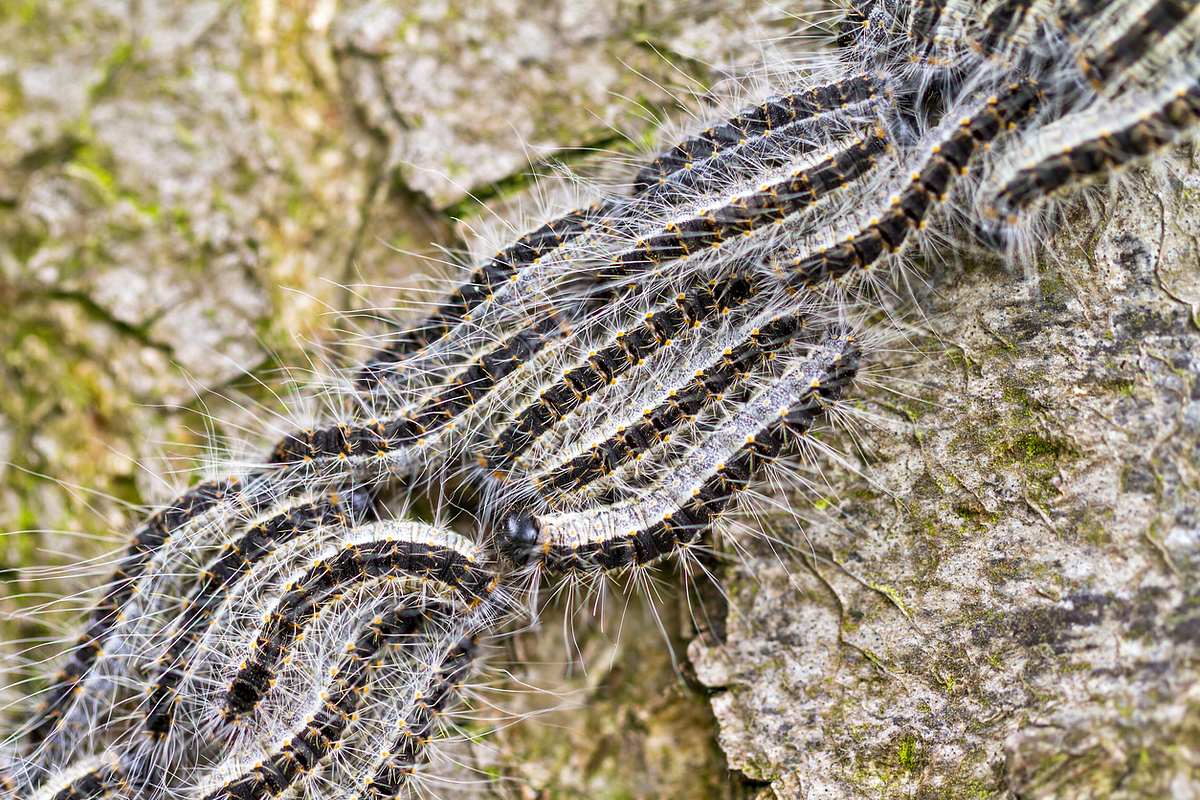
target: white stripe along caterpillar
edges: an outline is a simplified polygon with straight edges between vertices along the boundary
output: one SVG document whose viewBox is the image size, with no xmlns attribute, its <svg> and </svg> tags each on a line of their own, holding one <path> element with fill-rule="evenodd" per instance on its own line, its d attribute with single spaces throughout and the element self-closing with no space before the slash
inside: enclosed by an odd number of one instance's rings
<svg viewBox="0 0 1200 800">
<path fill-rule="evenodd" d="M 1038 85 L 1025 79 L 1010 85 L 1004 94 L 992 97 L 974 114 L 963 119 L 946 139 L 932 147 L 923 168 L 914 174 L 909 186 L 891 202 L 891 207 L 861 230 L 841 243 L 776 265 L 776 270 L 791 287 L 810 288 L 817 284 L 838 279 L 853 271 L 868 268 L 881 259 L 901 251 L 911 231 L 925 228 L 927 215 L 943 201 L 956 176 L 964 173 L 972 156 L 980 147 L 989 143 L 1035 105 L 1039 97 Z"/>
<path fill-rule="evenodd" d="M 643 497 L 616 505 L 554 514 L 540 514 L 517 511 L 510 514 L 499 534 L 502 550 L 518 564 L 534 563 L 548 572 L 611 570 L 652 563 L 697 540 L 731 505 L 765 466 L 796 451 L 800 441 L 830 403 L 839 399 L 858 370 L 859 352 L 851 334 L 830 339 L 813 358 L 772 384 L 738 412 L 732 423 L 714 433 L 713 453 L 680 468 L 664 485 Z"/>
<path fill-rule="evenodd" d="M 603 273 L 604 277 L 620 278 L 639 273 L 648 266 L 665 263 L 717 248 L 730 239 L 751 234 L 783 220 L 868 173 L 874 166 L 878 157 L 888 151 L 887 137 L 881 129 L 876 129 L 811 167 L 795 169 L 788 177 L 764 186 L 758 191 L 738 196 L 724 205 L 681 220 L 668 223 L 658 232 L 638 239 L 627 249 L 612 256 Z"/>
<path fill-rule="evenodd" d="M 338 494 L 294 508 L 256 525 L 235 542 L 224 547 L 222 551 L 200 574 L 200 580 L 190 595 L 174 628 L 170 644 L 156 660 L 163 666 L 150 686 L 145 706 L 144 730 L 153 737 L 167 736 L 173 721 L 178 697 L 177 688 L 184 675 L 184 662 L 199 643 L 204 632 L 212 623 L 215 612 L 236 582 L 281 542 L 298 538 L 321 526 L 350 527 L 373 503 L 367 491 L 359 490 L 346 495 Z"/>
<path fill-rule="evenodd" d="M 781 349 L 792 343 L 807 327 L 805 315 L 785 315 L 777 317 L 754 329 L 747 340 L 725 351 L 717 362 L 698 372 L 689 383 L 678 389 L 669 390 L 663 403 L 645 412 L 641 420 L 631 426 L 619 428 L 613 436 L 544 475 L 535 475 L 532 480 L 535 488 L 544 500 L 552 503 L 555 496 L 571 492 L 607 475 L 671 436 L 671 432 L 686 419 L 691 418 L 758 369 Z"/>
<path fill-rule="evenodd" d="M 1022 168 L 1000 189 L 992 214 L 1011 224 L 1018 222 L 1016 213 L 1031 206 L 1037 199 L 1050 196 L 1068 186 L 1079 185 L 1096 176 L 1151 155 L 1173 141 L 1181 131 L 1195 124 L 1200 117 L 1200 83 L 1193 83 L 1174 92 L 1156 108 L 1140 115 L 1137 119 L 1114 130 L 1106 130 L 1070 145 L 1034 164 Z"/>
<path fill-rule="evenodd" d="M 556 383 L 542 391 L 535 402 L 522 410 L 516 417 L 494 440 L 489 453 L 481 458 L 481 464 L 496 477 L 502 477 L 512 464 L 536 439 L 584 402 L 600 387 L 615 380 L 660 348 L 667 346 L 685 330 L 702 326 L 710 317 L 726 315 L 732 308 L 749 300 L 756 291 L 754 282 L 741 274 L 725 278 L 714 278 L 677 295 L 671 303 L 647 313 L 642 324 L 629 330 L 617 330 L 614 343 L 589 355 L 585 363 L 564 372 Z"/>
<path fill-rule="evenodd" d="M 347 648 L 345 655 L 332 674 L 330 688 L 323 693 L 322 706 L 306 719 L 301 730 L 285 739 L 277 750 L 245 773 L 206 795 L 205 800 L 260 800 L 278 795 L 318 764 L 344 736 L 368 690 L 371 668 L 388 644 L 404 644 L 428 619 L 445 617 L 449 610 L 440 604 L 426 605 L 406 601 L 395 609 L 375 618 Z"/>
<path fill-rule="evenodd" d="M 433 727 L 439 717 L 458 694 L 465 676 L 470 672 L 477 650 L 477 639 L 473 636 L 462 639 L 446 653 L 430 689 L 418 697 L 410 714 L 398 721 L 396 734 L 390 747 L 385 752 L 362 796 L 367 800 L 390 800 L 398 797 L 420 763 L 429 744 Z"/>
<path fill-rule="evenodd" d="M 480 549 L 456 534 L 403 523 L 377 523 L 360 528 L 362 537 L 319 559 L 289 583 L 268 614 L 245 662 L 239 669 L 226 692 L 222 716 L 228 721 L 234 721 L 253 711 L 272 684 L 272 671 L 291 642 L 334 596 L 359 583 L 404 577 L 408 577 L 442 586 L 468 608 L 474 608 L 488 598 L 497 586 L 496 578 L 482 563 L 483 555 Z"/>
</svg>

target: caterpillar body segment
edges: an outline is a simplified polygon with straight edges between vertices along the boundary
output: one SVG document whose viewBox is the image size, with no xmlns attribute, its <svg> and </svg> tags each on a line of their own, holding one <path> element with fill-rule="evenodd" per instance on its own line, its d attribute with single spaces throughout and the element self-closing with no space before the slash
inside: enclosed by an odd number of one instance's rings
<svg viewBox="0 0 1200 800">
<path fill-rule="evenodd" d="M 691 289 L 677 293 L 671 301 L 646 313 L 641 325 L 617 331 L 609 345 L 589 354 L 585 362 L 563 372 L 557 382 L 541 391 L 535 402 L 521 410 L 514 421 L 496 437 L 483 465 L 496 477 L 503 476 L 518 458 L 544 433 L 561 422 L 602 387 L 613 382 L 691 329 L 701 328 L 712 318 L 725 316 L 752 298 L 756 290 L 754 282 L 741 274 L 728 277 L 704 280 Z"/>
<path fill-rule="evenodd" d="M 798 450 L 804 437 L 828 405 L 839 398 L 858 370 L 859 351 L 851 335 L 834 338 L 815 355 L 763 390 L 702 445 L 702 456 L 681 467 L 659 487 L 639 498 L 613 505 L 559 513 L 510 513 L 498 535 L 506 555 L 519 564 L 534 564 L 547 572 L 598 571 L 650 564 L 696 541 L 726 511 L 765 466 Z"/>
<path fill-rule="evenodd" d="M 800 154 L 794 149 L 798 143 L 788 135 L 791 128 L 837 112 L 846 112 L 876 100 L 881 90 L 877 76 L 861 74 L 786 94 L 773 96 L 685 139 L 662 153 L 641 169 L 633 180 L 632 191 L 634 195 L 662 192 L 674 186 L 694 190 L 696 185 L 689 183 L 689 176 L 706 174 L 722 158 L 735 157 L 740 150 L 755 147 L 770 139 L 782 139 L 784 148 L 790 146 L 793 157 Z"/>
<path fill-rule="evenodd" d="M 664 402 L 645 412 L 640 420 L 629 426 L 621 426 L 613 436 L 592 446 L 589 451 L 534 477 L 533 482 L 539 495 L 548 502 L 575 491 L 596 480 L 607 476 L 658 445 L 667 442 L 681 425 L 695 418 L 710 405 L 717 402 L 750 376 L 761 372 L 768 362 L 808 330 L 809 321 L 805 315 L 781 315 L 752 330 L 747 340 L 723 352 L 718 360 L 697 372 L 691 381 L 678 389 L 669 390 Z"/>
<path fill-rule="evenodd" d="M 391 374 L 406 355 L 428 346 L 465 320 L 481 305 L 494 299 L 497 292 L 523 268 L 536 264 L 543 258 L 578 237 L 585 236 L 595 222 L 614 210 L 615 202 L 608 201 L 573 210 L 525 235 L 478 267 L 429 317 L 415 326 L 405 329 L 384 348 L 377 351 L 360 369 L 355 385 L 361 391 L 369 391 L 391 378 Z"/>
<path fill-rule="evenodd" d="M 373 768 L 370 779 L 361 795 L 366 800 L 384 800 L 399 797 L 424 759 L 434 734 L 434 728 L 458 695 L 465 679 L 470 673 L 478 651 L 477 636 L 466 636 L 446 652 L 430 686 L 416 698 L 409 713 L 396 721 L 390 745 Z"/>
<path fill-rule="evenodd" d="M 1102 130 L 1095 136 L 1067 147 L 1037 163 L 1023 168 L 1003 186 L 999 194 L 999 207 L 1011 213 L 1029 207 L 1037 198 L 1049 196 L 1069 185 L 1084 183 L 1100 175 L 1153 154 L 1173 141 L 1183 131 L 1195 125 L 1200 116 L 1200 81 L 1173 92 L 1159 107 L 1139 115 L 1134 121 L 1111 130 Z"/>
<path fill-rule="evenodd" d="M 302 729 L 287 737 L 268 757 L 240 776 L 204 796 L 206 800 L 227 800 L 275 797 L 317 766 L 343 739 L 370 691 L 371 673 L 376 667 L 385 647 L 391 644 L 403 644 L 416 633 L 428 618 L 445 615 L 445 609 L 428 608 L 419 603 L 406 602 L 391 611 L 376 617 L 349 643 L 341 660 L 333 672 L 319 708 L 306 719 Z"/>
<path fill-rule="evenodd" d="M 486 601 L 498 587 L 494 574 L 486 566 L 483 551 L 458 535 L 410 523 L 376 523 L 362 527 L 352 541 L 318 558 L 308 569 L 289 580 L 282 595 L 271 608 L 243 666 L 238 671 L 225 694 L 222 716 L 232 722 L 253 711 L 270 687 L 275 666 L 293 642 L 323 607 L 351 588 L 369 582 L 416 581 L 413 586 L 449 596 L 464 608 L 471 609 Z"/>
<path fill-rule="evenodd" d="M 215 623 L 217 610 L 224 603 L 235 584 L 281 544 L 307 536 L 319 527 L 349 528 L 355 526 L 371 506 L 373 500 L 365 489 L 342 494 L 332 494 L 323 499 L 302 504 L 254 525 L 236 541 L 224 547 L 215 559 L 205 566 L 169 636 L 170 643 L 156 661 L 162 665 L 150 685 L 144 709 L 144 731 L 152 737 L 165 737 L 170 731 L 179 699 L 178 688 L 185 675 L 186 665 L 207 630 Z"/>
<path fill-rule="evenodd" d="M 902 250 L 912 232 L 924 228 L 928 215 L 944 202 L 956 178 L 966 172 L 975 153 L 1006 131 L 1035 107 L 1039 97 L 1039 86 L 1031 81 L 1021 81 L 1010 85 L 1003 94 L 991 97 L 973 114 L 964 118 L 950 134 L 931 148 L 920 170 L 914 172 L 910 183 L 892 202 L 889 208 L 863 228 L 849 236 L 842 242 L 810 254 L 775 263 L 774 269 L 791 287 L 808 289 L 868 268 Z"/>
</svg>

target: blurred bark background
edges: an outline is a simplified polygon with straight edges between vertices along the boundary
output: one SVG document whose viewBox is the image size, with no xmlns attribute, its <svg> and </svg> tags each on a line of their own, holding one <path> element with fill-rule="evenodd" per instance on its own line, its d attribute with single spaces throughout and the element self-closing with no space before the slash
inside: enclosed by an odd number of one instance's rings
<svg viewBox="0 0 1200 800">
<path fill-rule="evenodd" d="M 653 604 L 637 598 L 600 624 L 584 608 L 515 639 L 500 662 L 547 693 L 512 700 L 515 709 L 562 706 L 508 728 L 485 743 L 493 793 L 503 797 L 1200 797 L 1200 172 L 1189 149 L 1061 235 L 1033 286 L 998 266 L 954 259 L 919 284 L 923 319 L 861 405 L 881 423 L 843 445 L 872 480 L 832 466 L 809 525 L 777 524 L 795 549 L 721 562 L 722 583 L 732 602 L 724 621 L 713 589 L 698 587 L 707 615 L 668 576 Z M 207 435 L 237 437 L 238 402 L 267 401 L 313 348 L 331 344 L 332 311 L 396 302 L 439 245 L 453 247 L 493 214 L 536 208 L 535 176 L 555 157 L 576 161 L 597 149 L 634 153 L 673 106 L 672 91 L 701 89 L 731 65 L 754 63 L 754 41 L 792 28 L 777 9 L 740 1 L 605 2 L 248 0 L 9 0 L 0 4 L 0 521 L 8 642 L 67 620 L 21 617 L 18 609 L 64 591 L 62 584 L 13 577 L 22 565 L 65 562 L 109 548 L 138 516 L 137 505 L 165 501 L 202 461 Z"/>
</svg>

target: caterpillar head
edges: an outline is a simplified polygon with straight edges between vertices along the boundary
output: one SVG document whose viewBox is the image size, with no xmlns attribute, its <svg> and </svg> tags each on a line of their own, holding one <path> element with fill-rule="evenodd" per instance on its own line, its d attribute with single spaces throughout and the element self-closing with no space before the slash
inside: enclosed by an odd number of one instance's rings
<svg viewBox="0 0 1200 800">
<path fill-rule="evenodd" d="M 531 514 L 523 512 L 514 512 L 505 519 L 499 542 L 502 552 L 511 560 L 519 565 L 526 565 L 536 559 L 542 551 L 541 531 L 535 517 Z"/>
</svg>

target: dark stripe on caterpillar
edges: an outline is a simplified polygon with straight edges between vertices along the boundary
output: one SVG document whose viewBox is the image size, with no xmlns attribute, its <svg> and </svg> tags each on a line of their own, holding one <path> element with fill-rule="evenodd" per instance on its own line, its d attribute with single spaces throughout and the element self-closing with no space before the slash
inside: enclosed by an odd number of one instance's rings
<svg viewBox="0 0 1200 800">
<path fill-rule="evenodd" d="M 473 636 L 463 639 L 448 652 L 430 690 L 417 699 L 411 713 L 397 724 L 398 732 L 389 749 L 382 754 L 382 762 L 361 796 L 368 800 L 388 800 L 398 797 L 422 760 L 430 742 L 432 732 L 437 719 L 459 693 L 462 683 L 471 670 L 477 651 L 477 641 Z"/>
<path fill-rule="evenodd" d="M 714 436 L 719 437 L 715 452 L 698 464 L 684 465 L 665 485 L 643 498 L 622 504 L 557 514 L 518 512 L 509 515 L 499 533 L 501 548 L 517 564 L 535 563 L 548 572 L 607 570 L 650 564 L 699 538 L 733 503 L 765 466 L 798 450 L 800 441 L 829 404 L 840 398 L 858 370 L 860 354 L 852 335 L 831 338 L 814 357 L 763 391 Z M 722 456 L 726 448 L 732 450 L 729 459 Z"/>
<path fill-rule="evenodd" d="M 838 48 L 851 49 L 859 39 L 866 35 L 869 24 L 869 14 L 876 0 L 859 0 L 850 4 L 837 24 L 835 42 Z"/>
<path fill-rule="evenodd" d="M 984 55 L 991 55 L 1014 30 L 1020 27 L 1026 16 L 1035 4 L 1034 0 L 1002 0 L 999 4 L 991 10 L 984 22 L 981 36 L 977 40 L 976 47 Z"/>
<path fill-rule="evenodd" d="M 669 391 L 664 402 L 644 413 L 642 419 L 562 465 L 551 470 L 545 477 L 534 476 L 535 489 L 548 502 L 553 503 L 557 496 L 571 492 L 607 475 L 669 438 L 677 427 L 733 388 L 741 380 L 760 369 L 764 363 L 806 331 L 808 320 L 807 315 L 785 315 L 774 318 L 752 332 L 747 340 L 727 350 L 718 361 L 699 371 L 690 382 L 676 390 Z"/>
<path fill-rule="evenodd" d="M 358 490 L 345 494 L 333 494 L 321 500 L 294 507 L 252 527 L 235 542 L 228 545 L 201 571 L 198 582 L 188 598 L 173 629 L 171 642 L 157 660 L 162 666 L 148 690 L 143 728 L 151 737 L 162 738 L 170 732 L 179 700 L 178 687 L 184 676 L 186 660 L 198 645 L 204 633 L 212 624 L 215 614 L 237 582 L 261 560 L 270 555 L 279 544 L 298 539 L 321 527 L 328 526 L 348 528 L 360 521 L 374 503 L 369 491 Z"/>
<path fill-rule="evenodd" d="M 877 157 L 888 150 L 888 142 L 882 130 L 877 128 L 871 134 L 832 154 L 815 166 L 796 170 L 788 177 L 765 186 L 758 191 L 739 196 L 726 204 L 689 218 L 666 224 L 660 232 L 641 238 L 630 248 L 612 257 L 602 276 L 609 278 L 623 278 L 640 273 L 646 266 L 681 259 L 724 243 L 726 239 L 751 233 L 773 223 L 779 222 L 866 174 L 874 167 Z"/>
<path fill-rule="evenodd" d="M 611 211 L 611 202 L 574 210 L 523 236 L 479 267 L 446 299 L 440 307 L 422 322 L 401 332 L 396 339 L 375 353 L 360 370 L 355 382 L 359 391 L 366 391 L 392 376 L 396 364 L 409 354 L 425 347 L 445 334 L 455 325 L 467 319 L 479 305 L 492 299 L 493 295 L 522 268 L 536 263 L 545 256 L 576 238 L 586 234 L 594 223 Z"/>
<path fill-rule="evenodd" d="M 561 317 L 549 310 L 531 326 L 518 332 L 490 352 L 477 359 L 469 368 L 455 378 L 422 408 L 405 416 L 382 421 L 375 420 L 363 425 L 338 424 L 319 429 L 310 429 L 283 437 L 272 453 L 271 462 L 275 464 L 308 464 L 342 460 L 354 457 L 377 457 L 383 460 L 394 451 L 412 446 L 429 433 L 448 424 L 491 392 L 499 382 L 525 364 L 549 341 L 568 330 Z"/>
<path fill-rule="evenodd" d="M 946 4 L 946 0 L 916 0 L 911 7 L 910 15 L 909 38 L 917 53 L 924 54 L 931 50 L 935 43 L 933 36 L 939 26 L 942 14 Z"/>
<path fill-rule="evenodd" d="M 1080 65 L 1086 77 L 1095 87 L 1100 88 L 1116 74 L 1136 62 L 1149 51 L 1155 42 L 1160 40 L 1185 20 L 1196 7 L 1196 3 L 1182 0 L 1157 0 L 1147 11 L 1140 16 L 1114 41 L 1102 51 L 1090 57 L 1085 53 L 1080 56 Z"/>
<path fill-rule="evenodd" d="M 1152 154 L 1173 141 L 1179 133 L 1200 121 L 1200 82 L 1175 92 L 1168 100 L 1153 111 L 1131 123 L 1069 147 L 1017 172 L 999 192 L 994 213 L 1010 224 L 1017 223 L 1016 214 L 1041 198 L 1049 196 L 1069 185 L 1077 184 Z"/>
<path fill-rule="evenodd" d="M 480 550 L 458 535 L 411 524 L 380 523 L 381 537 L 348 544 L 335 553 L 319 560 L 288 586 L 267 617 L 251 649 L 251 653 L 232 681 L 227 691 L 222 716 L 229 722 L 252 712 L 273 684 L 273 671 L 286 650 L 328 601 L 359 583 L 406 576 L 437 583 L 447 588 L 467 606 L 472 608 L 483 602 L 496 588 L 496 577 L 482 564 Z"/>
<path fill-rule="evenodd" d="M 972 156 L 982 146 L 992 141 L 1024 114 L 1028 114 L 1039 100 L 1038 85 L 1031 80 L 1024 80 L 1010 85 L 1002 95 L 991 97 L 979 111 L 963 120 L 947 138 L 933 147 L 924 165 L 902 193 L 894 199 L 889 209 L 859 232 L 841 243 L 775 266 L 791 287 L 809 288 L 821 283 L 838 279 L 852 271 L 870 267 L 881 259 L 901 250 L 910 232 L 923 227 L 927 216 L 944 199 L 956 176 L 964 173 Z"/>
<path fill-rule="evenodd" d="M 118 763 L 106 762 L 87 771 L 59 790 L 52 796 L 52 800 L 94 800 L 128 787 L 124 773 Z M 123 796 L 132 797 L 132 793 L 124 792 Z"/>
<path fill-rule="evenodd" d="M 691 328 L 699 327 L 712 318 L 725 315 L 751 298 L 757 290 L 753 281 L 745 276 L 734 275 L 726 278 L 706 280 L 700 285 L 678 294 L 670 304 L 647 313 L 641 325 L 630 330 L 618 330 L 613 344 L 589 354 L 586 362 L 563 373 L 558 382 L 542 391 L 536 401 L 524 409 L 493 441 L 491 450 L 480 463 L 496 477 L 503 478 L 515 459 L 523 453 L 544 433 L 585 402 L 601 387 L 610 383 Z"/>
<path fill-rule="evenodd" d="M 107 583 L 103 594 L 91 611 L 87 625 L 75 644 L 67 661 L 53 679 L 47 698 L 42 702 L 27 727 L 26 743 L 31 750 L 51 736 L 63 719 L 72 697 L 82 690 L 86 674 L 104 651 L 105 644 L 123 615 L 123 609 L 133 595 L 135 582 L 140 578 L 153 555 L 170 539 L 174 532 L 234 497 L 253 508 L 267 499 L 246 491 L 247 484 L 257 480 L 257 475 L 246 479 L 234 477 L 205 481 L 172 501 L 169 506 L 155 513 L 140 527 Z"/>
<path fill-rule="evenodd" d="M 311 770 L 341 741 L 359 709 L 367 692 L 372 665 L 377 663 L 387 645 L 403 645 L 427 620 L 443 617 L 448 613 L 446 608 L 405 604 L 376 618 L 359 633 L 332 674 L 330 689 L 324 693 L 321 707 L 306 719 L 302 729 L 285 740 L 275 752 L 246 772 L 206 795 L 206 800 L 260 800 L 278 795 Z"/>
<path fill-rule="evenodd" d="M 794 93 L 771 98 L 676 144 L 658 156 L 640 170 L 633 182 L 632 190 L 635 195 L 668 186 L 677 175 L 694 171 L 699 162 L 708 161 L 757 139 L 778 134 L 785 128 L 813 117 L 842 109 L 872 99 L 876 89 L 876 82 L 871 76 L 860 75 Z"/>
</svg>

